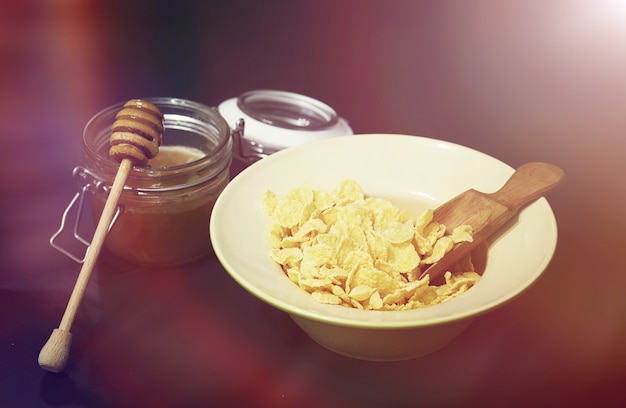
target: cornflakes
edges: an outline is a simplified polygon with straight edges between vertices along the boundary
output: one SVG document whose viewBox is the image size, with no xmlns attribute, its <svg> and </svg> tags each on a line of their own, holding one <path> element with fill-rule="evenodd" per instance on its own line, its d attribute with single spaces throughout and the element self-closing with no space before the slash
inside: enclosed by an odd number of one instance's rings
<svg viewBox="0 0 626 408">
<path fill-rule="evenodd" d="M 272 247 L 270 257 L 281 266 L 288 278 L 321 303 L 370 310 L 406 310 L 437 304 L 453 298 L 469 290 L 480 278 L 468 257 L 445 274 L 445 284 L 431 286 L 428 275 L 419 280 L 422 270 L 437 261 L 457 243 L 472 240 L 472 228 L 465 224 L 447 232 L 444 225 L 433 221 L 433 210 L 426 210 L 415 220 L 406 211 L 396 207 L 386 199 L 366 196 L 356 181 L 346 180 L 330 193 L 313 189 L 307 184 L 291 190 L 281 197 L 270 191 L 266 192 L 262 200 L 262 209 L 274 221 L 269 233 L 269 240 Z"/>
</svg>

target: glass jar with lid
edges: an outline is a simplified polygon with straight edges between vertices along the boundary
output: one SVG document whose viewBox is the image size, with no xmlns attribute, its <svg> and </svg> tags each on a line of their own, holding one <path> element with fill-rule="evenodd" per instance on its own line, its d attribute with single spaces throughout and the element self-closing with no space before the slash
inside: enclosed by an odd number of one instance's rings
<svg viewBox="0 0 626 408">
<path fill-rule="evenodd" d="M 164 115 L 164 132 L 159 154 L 144 167 L 134 167 L 130 173 L 119 201 L 118 210 L 104 243 L 104 249 L 122 259 L 143 266 L 173 266 L 197 260 L 211 252 L 208 231 L 211 210 L 218 195 L 230 180 L 230 166 L 232 155 L 231 129 L 217 110 L 196 102 L 175 98 L 144 98 L 157 106 Z M 93 214 L 96 221 L 101 214 L 108 192 L 119 166 L 108 154 L 111 129 L 116 113 L 123 107 L 121 102 L 98 113 L 86 124 L 83 136 L 84 167 L 80 166 L 73 171 L 83 188 L 79 192 L 81 204 L 85 192 L 92 192 Z M 51 244 L 80 262 L 79 258 L 54 244 L 54 235 Z"/>
<path fill-rule="evenodd" d="M 163 143 L 157 156 L 144 167 L 134 167 L 129 176 L 119 201 L 118 209 L 104 243 L 104 250 L 124 260 L 138 265 L 163 267 L 184 264 L 203 257 L 211 252 L 208 229 L 212 207 L 217 197 L 230 180 L 230 174 L 238 172 L 244 166 L 285 148 L 322 139 L 353 134 L 348 122 L 342 118 L 328 105 L 310 97 L 291 92 L 275 90 L 254 90 L 226 100 L 214 108 L 192 101 L 176 98 L 143 98 L 159 107 L 164 115 L 164 128 Z M 84 261 L 76 247 L 77 242 L 83 249 L 91 244 L 83 237 L 80 226 L 85 196 L 92 196 L 93 218 L 97 222 L 120 164 L 109 158 L 108 152 L 112 126 L 116 114 L 124 104 L 119 103 L 96 114 L 86 125 L 83 136 L 84 165 L 74 168 L 74 175 L 79 184 L 79 190 L 63 214 L 60 228 L 49 240 L 53 247 L 79 263 Z M 73 240 L 61 242 L 70 217 L 75 212 Z M 239 159 L 231 168 L 232 158 Z"/>
</svg>

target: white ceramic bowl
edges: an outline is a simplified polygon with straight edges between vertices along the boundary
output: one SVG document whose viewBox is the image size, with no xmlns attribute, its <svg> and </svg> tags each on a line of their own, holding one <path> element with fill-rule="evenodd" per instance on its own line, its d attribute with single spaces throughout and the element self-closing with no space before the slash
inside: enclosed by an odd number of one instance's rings
<svg viewBox="0 0 626 408">
<path fill-rule="evenodd" d="M 525 208 L 512 228 L 490 243 L 486 266 L 481 280 L 468 292 L 443 304 L 410 311 L 371 311 L 321 304 L 290 281 L 276 264 L 268 256 L 270 249 L 268 234 L 271 222 L 261 209 L 261 198 L 267 189 L 280 195 L 307 182 L 315 189 L 332 190 L 344 179 L 354 179 L 360 184 L 366 194 L 390 199 L 416 216 L 425 208 L 433 208 L 471 187 L 486 192 L 498 190 L 513 172 L 513 168 L 496 159 L 478 151 L 452 143 L 415 136 L 384 134 L 369 134 L 334 138 L 286 149 L 255 163 L 236 176 L 219 196 L 212 213 L 210 228 L 211 241 L 218 258 L 228 273 L 244 288 L 256 297 L 285 312 L 318 343 L 338 353 L 360 359 L 386 361 L 414 358 L 434 351 L 444 346 L 465 329 L 475 317 L 505 303 L 521 293 L 539 277 L 552 258 L 557 243 L 557 229 L 555 217 L 547 201 L 542 198 Z"/>
</svg>

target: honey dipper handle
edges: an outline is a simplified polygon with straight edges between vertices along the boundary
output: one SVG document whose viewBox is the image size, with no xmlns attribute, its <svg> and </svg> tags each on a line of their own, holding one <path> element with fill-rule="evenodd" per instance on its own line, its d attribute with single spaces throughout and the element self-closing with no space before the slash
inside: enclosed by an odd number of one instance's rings
<svg viewBox="0 0 626 408">
<path fill-rule="evenodd" d="M 122 160 L 95 231 L 90 245 L 87 251 L 85 261 L 82 266 L 73 290 L 58 328 L 53 331 L 48 341 L 40 351 L 38 362 L 41 367 L 49 371 L 56 372 L 62 371 L 67 363 L 71 338 L 70 330 L 90 277 L 100 252 L 110 224 L 116 211 L 118 202 L 128 175 L 132 167 L 132 162 L 127 159 Z"/>
<path fill-rule="evenodd" d="M 517 210 L 534 201 L 542 196 L 561 182 L 563 178 L 564 174 L 562 169 L 552 164 L 540 162 L 529 162 L 519 167 L 503 186 L 500 190 L 488 195 L 492 199 L 501 203 L 510 209 Z"/>
</svg>

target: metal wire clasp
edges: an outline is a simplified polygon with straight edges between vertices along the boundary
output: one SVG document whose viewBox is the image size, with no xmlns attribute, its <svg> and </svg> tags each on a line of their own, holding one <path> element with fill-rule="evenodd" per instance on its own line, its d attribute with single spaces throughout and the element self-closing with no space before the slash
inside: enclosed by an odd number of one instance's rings
<svg viewBox="0 0 626 408">
<path fill-rule="evenodd" d="M 99 177 L 91 171 L 81 166 L 76 166 L 73 171 L 73 177 L 78 181 L 79 190 L 72 199 L 63 213 L 60 227 L 52 236 L 49 242 L 52 247 L 76 262 L 81 264 L 85 261 L 87 250 L 92 243 L 82 236 L 80 232 L 80 226 L 84 205 L 85 193 L 89 192 L 93 195 L 99 192 L 108 194 L 110 187 L 105 180 Z M 82 257 L 65 248 L 57 242 L 60 237 L 65 230 L 68 218 L 71 211 L 76 205 L 76 211 L 73 230 L 73 238 L 81 245 L 85 247 Z M 107 231 L 110 231 L 119 216 L 123 211 L 123 206 L 119 204 Z"/>
<path fill-rule="evenodd" d="M 268 156 L 274 152 L 259 143 L 244 137 L 245 120 L 243 118 L 239 118 L 236 123 L 236 128 L 231 130 L 234 146 L 233 153 L 235 157 L 247 163 L 252 163 Z"/>
</svg>

